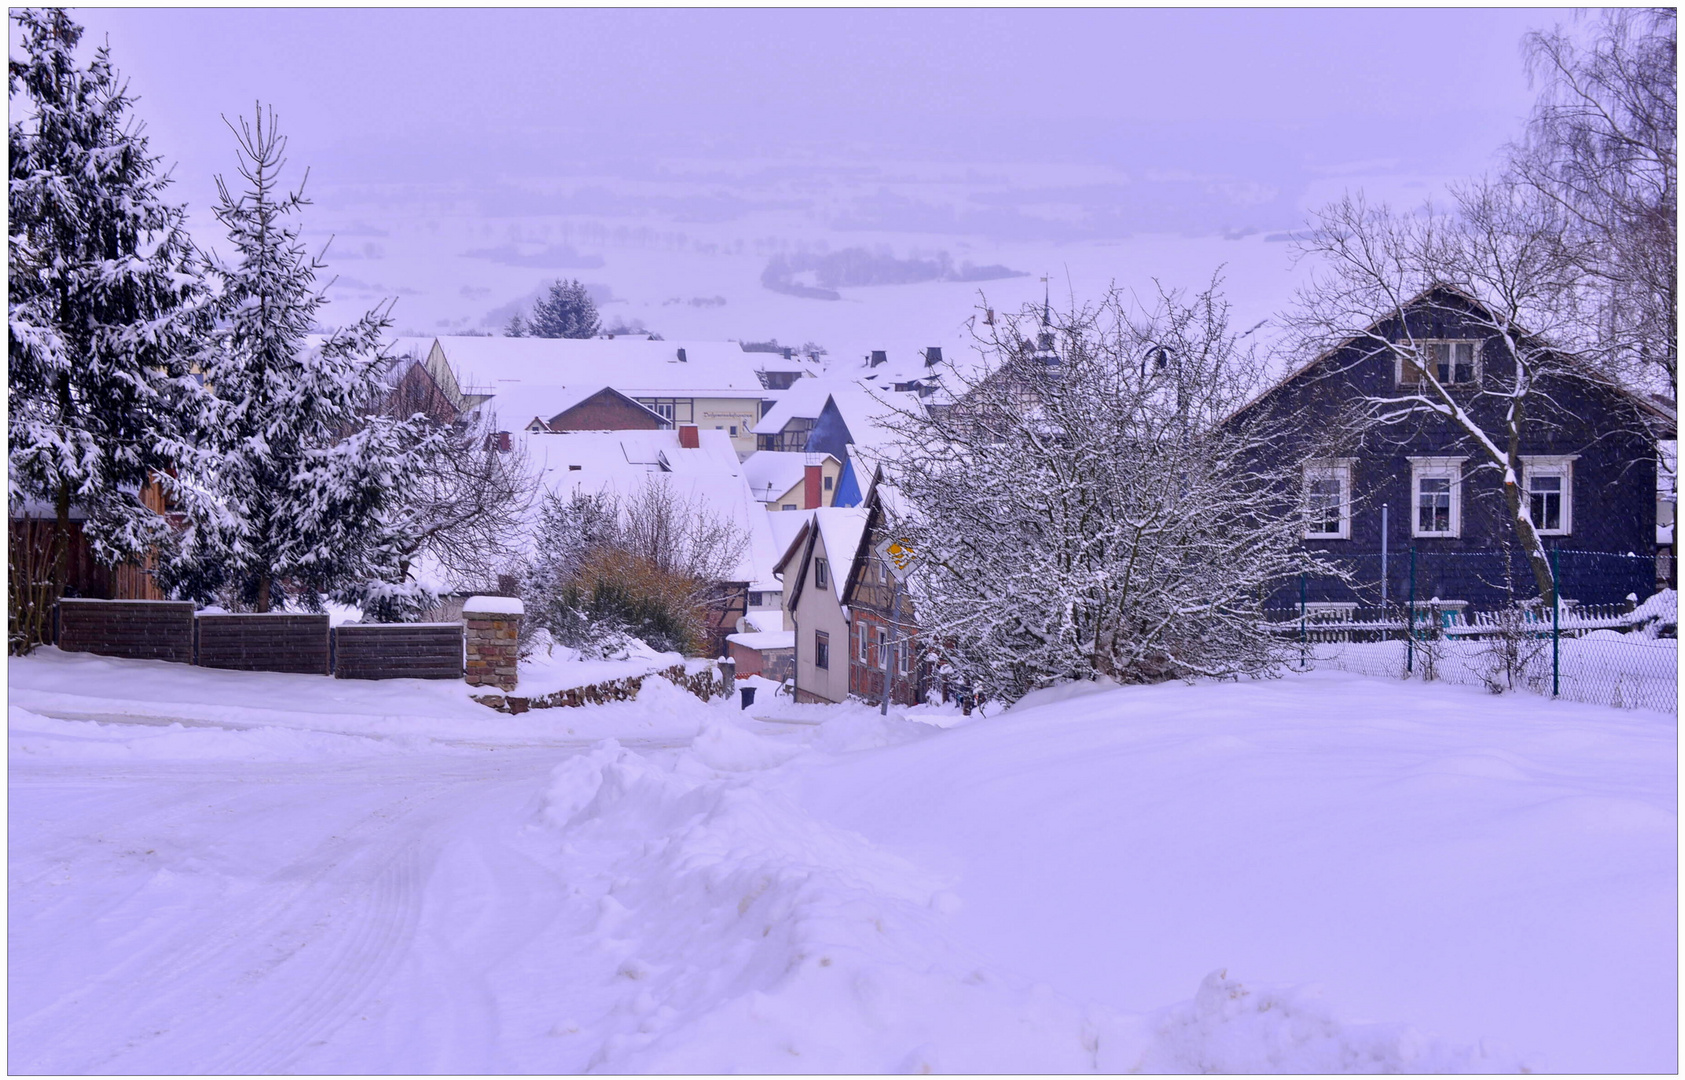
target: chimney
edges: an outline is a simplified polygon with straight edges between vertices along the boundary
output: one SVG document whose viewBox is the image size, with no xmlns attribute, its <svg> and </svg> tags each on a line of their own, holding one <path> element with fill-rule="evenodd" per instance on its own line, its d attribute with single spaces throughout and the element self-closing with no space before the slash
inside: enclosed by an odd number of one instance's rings
<svg viewBox="0 0 1685 1080">
<path fill-rule="evenodd" d="M 927 366 L 934 366 L 941 363 L 943 359 L 942 354 L 942 350 L 940 346 L 933 346 L 927 348 L 925 352 L 925 361 Z"/>
<path fill-rule="evenodd" d="M 792 359 L 794 351 L 792 347 L 782 347 L 782 356 L 784 360 L 788 361 Z"/>
<path fill-rule="evenodd" d="M 822 464 L 809 463 L 805 465 L 804 474 L 804 509 L 814 509 L 822 506 Z"/>
<path fill-rule="evenodd" d="M 677 348 L 677 360 L 680 362 L 687 362 L 686 348 L 682 347 Z"/>
<path fill-rule="evenodd" d="M 699 426 L 693 423 L 678 425 L 679 444 L 681 448 L 690 449 L 699 449 Z"/>
<path fill-rule="evenodd" d="M 887 354 L 885 350 L 873 350 L 870 355 L 869 364 L 870 367 L 876 367 L 887 362 Z"/>
</svg>

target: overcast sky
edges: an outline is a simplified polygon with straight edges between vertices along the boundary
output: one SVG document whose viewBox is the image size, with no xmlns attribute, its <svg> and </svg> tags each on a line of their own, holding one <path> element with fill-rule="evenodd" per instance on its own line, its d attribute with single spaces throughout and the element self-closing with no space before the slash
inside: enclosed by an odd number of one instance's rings
<svg viewBox="0 0 1685 1080">
<path fill-rule="evenodd" d="M 1531 100 L 1517 47 L 1524 31 L 1563 19 L 1568 13 L 1531 10 L 725 10 L 355 10 L 79 9 L 76 15 L 97 37 L 108 33 L 117 65 L 130 77 L 157 147 L 194 175 L 223 167 L 230 145 L 217 114 L 250 111 L 254 99 L 274 104 L 318 173 L 328 180 L 390 180 L 421 167 L 438 178 L 558 172 L 671 155 L 719 157 L 894 156 L 976 161 L 1028 159 L 1142 167 L 1245 167 L 1327 169 L 1382 158 L 1430 171 L 1478 168 L 1515 129 Z"/>
<path fill-rule="evenodd" d="M 840 305 L 767 292 L 761 275 L 775 252 L 863 247 L 905 258 L 938 253 L 1030 274 L 989 287 L 1013 304 L 1053 271 L 1087 294 L 1111 281 L 1166 274 L 1186 285 L 1227 264 L 1236 301 L 1269 312 L 1285 301 L 1292 286 L 1286 239 L 1321 202 L 1358 187 L 1374 198 L 1416 203 L 1446 182 L 1491 168 L 1503 143 L 1518 134 L 1532 100 L 1520 48 L 1525 32 L 1572 19 L 1566 10 L 764 10 L 108 9 L 75 9 L 90 44 L 107 39 L 157 153 L 174 166 L 174 197 L 190 204 L 196 240 L 215 247 L 214 175 L 235 172 L 234 142 L 221 120 L 273 105 L 290 140 L 291 183 L 311 167 L 306 236 L 333 236 L 334 295 L 354 305 L 398 295 L 401 326 L 460 329 L 499 325 L 557 274 L 582 274 L 622 314 L 671 335 L 896 340 L 930 344 L 970 312 L 975 285 L 854 289 Z"/>
</svg>

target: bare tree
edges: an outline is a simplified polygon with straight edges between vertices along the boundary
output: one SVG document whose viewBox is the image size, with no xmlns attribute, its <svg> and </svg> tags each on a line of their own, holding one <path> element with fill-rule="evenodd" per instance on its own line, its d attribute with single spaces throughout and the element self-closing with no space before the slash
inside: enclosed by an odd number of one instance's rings
<svg viewBox="0 0 1685 1080">
<path fill-rule="evenodd" d="M 966 383 L 953 408 L 932 415 L 904 410 L 891 421 L 901 439 L 884 471 L 901 530 L 911 537 L 922 562 L 908 582 L 922 638 L 943 653 L 962 681 L 1006 701 L 1062 679 L 1108 676 L 1124 681 L 1269 673 L 1282 658 L 1282 642 L 1263 625 L 1262 606 L 1267 594 L 1314 562 L 1301 545 L 1304 522 L 1293 510 L 1303 475 L 1302 464 L 1278 450 L 1283 421 L 1263 412 L 1235 415 L 1264 375 L 1259 357 L 1232 333 L 1217 279 L 1195 297 L 1162 290 L 1148 311 L 1115 294 L 1055 322 L 1045 310 L 997 320 L 982 343 L 994 359 L 987 374 Z"/>
<path fill-rule="evenodd" d="M 1677 358 L 1677 308 L 1676 13 L 1671 9 L 1602 11 L 1587 41 L 1559 28 L 1529 35 L 1525 42 L 1531 76 L 1543 84 L 1523 140 L 1510 149 L 1509 173 L 1553 208 L 1564 258 L 1595 286 L 1592 320 L 1611 362 L 1619 361 L 1627 378 L 1676 400 Z"/>
<path fill-rule="evenodd" d="M 592 655 L 612 654 L 629 638 L 637 638 L 658 649 L 697 653 L 706 642 L 708 615 L 723 585 L 732 579 L 749 540 L 741 527 L 711 510 L 700 499 L 681 495 L 667 478 L 651 476 L 644 486 L 626 495 L 577 492 L 566 498 L 547 494 L 541 507 L 536 552 L 523 579 L 523 596 L 530 612 L 556 642 Z"/>
<path fill-rule="evenodd" d="M 406 540 L 398 555 L 399 583 L 411 582 L 418 562 L 428 557 L 450 576 L 476 587 L 488 587 L 501 575 L 510 573 L 525 555 L 524 535 L 538 491 L 538 477 L 523 446 L 508 443 L 506 434 L 499 432 L 495 415 L 475 414 L 447 422 L 431 421 L 432 435 L 423 445 L 398 514 L 405 520 L 398 531 Z M 407 604 L 408 610 L 364 612 L 385 621 L 417 617 L 425 605 Z M 398 401 L 394 407 L 407 416 L 417 413 L 414 401 Z"/>
<path fill-rule="evenodd" d="M 1301 355 L 1313 356 L 1344 348 L 1354 364 L 1389 358 L 1399 373 L 1396 392 L 1361 398 L 1370 420 L 1379 427 L 1439 417 L 1470 447 L 1479 469 L 1499 474 L 1507 513 L 1543 598 L 1555 595 L 1549 563 L 1521 487 L 1523 450 L 1573 413 L 1559 395 L 1600 387 L 1615 402 L 1633 403 L 1612 377 L 1611 348 L 1586 317 L 1596 298 L 1568 250 L 1558 242 L 1567 211 L 1523 184 L 1484 180 L 1453 189 L 1454 208 L 1445 213 L 1430 205 L 1406 215 L 1351 194 L 1315 214 L 1311 236 L 1299 244 L 1300 253 L 1321 257 L 1289 316 Z M 1478 339 L 1465 356 L 1444 341 L 1448 326 L 1459 337 Z M 1639 425 L 1643 420 L 1635 405 L 1619 421 Z"/>
</svg>

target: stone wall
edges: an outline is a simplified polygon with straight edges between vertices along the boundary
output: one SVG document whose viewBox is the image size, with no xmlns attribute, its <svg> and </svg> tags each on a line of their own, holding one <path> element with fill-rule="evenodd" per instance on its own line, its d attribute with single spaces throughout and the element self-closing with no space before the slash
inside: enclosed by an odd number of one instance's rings
<svg viewBox="0 0 1685 1080">
<path fill-rule="evenodd" d="M 730 661 L 721 661 L 693 671 L 680 664 L 654 672 L 559 691 L 531 698 L 500 694 L 477 695 L 473 700 L 504 713 L 522 713 L 532 709 L 576 707 L 635 699 L 647 679 L 660 676 L 705 701 L 729 695 L 733 691 L 735 682 L 735 665 Z"/>
<path fill-rule="evenodd" d="M 466 680 L 470 686 L 494 686 L 507 692 L 515 689 L 518 683 L 518 642 L 522 611 L 521 602 L 509 597 L 471 597 L 462 607 L 465 626 Z"/>
</svg>

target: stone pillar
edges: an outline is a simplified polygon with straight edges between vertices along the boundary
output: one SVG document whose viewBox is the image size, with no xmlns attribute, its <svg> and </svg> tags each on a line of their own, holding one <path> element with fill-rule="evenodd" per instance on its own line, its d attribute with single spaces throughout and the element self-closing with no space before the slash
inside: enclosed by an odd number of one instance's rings
<svg viewBox="0 0 1685 1080">
<path fill-rule="evenodd" d="M 466 647 L 466 682 L 472 686 L 495 686 L 507 693 L 517 687 L 518 635 L 524 609 L 520 599 L 492 596 L 476 596 L 468 599 L 463 606 Z"/>
</svg>

